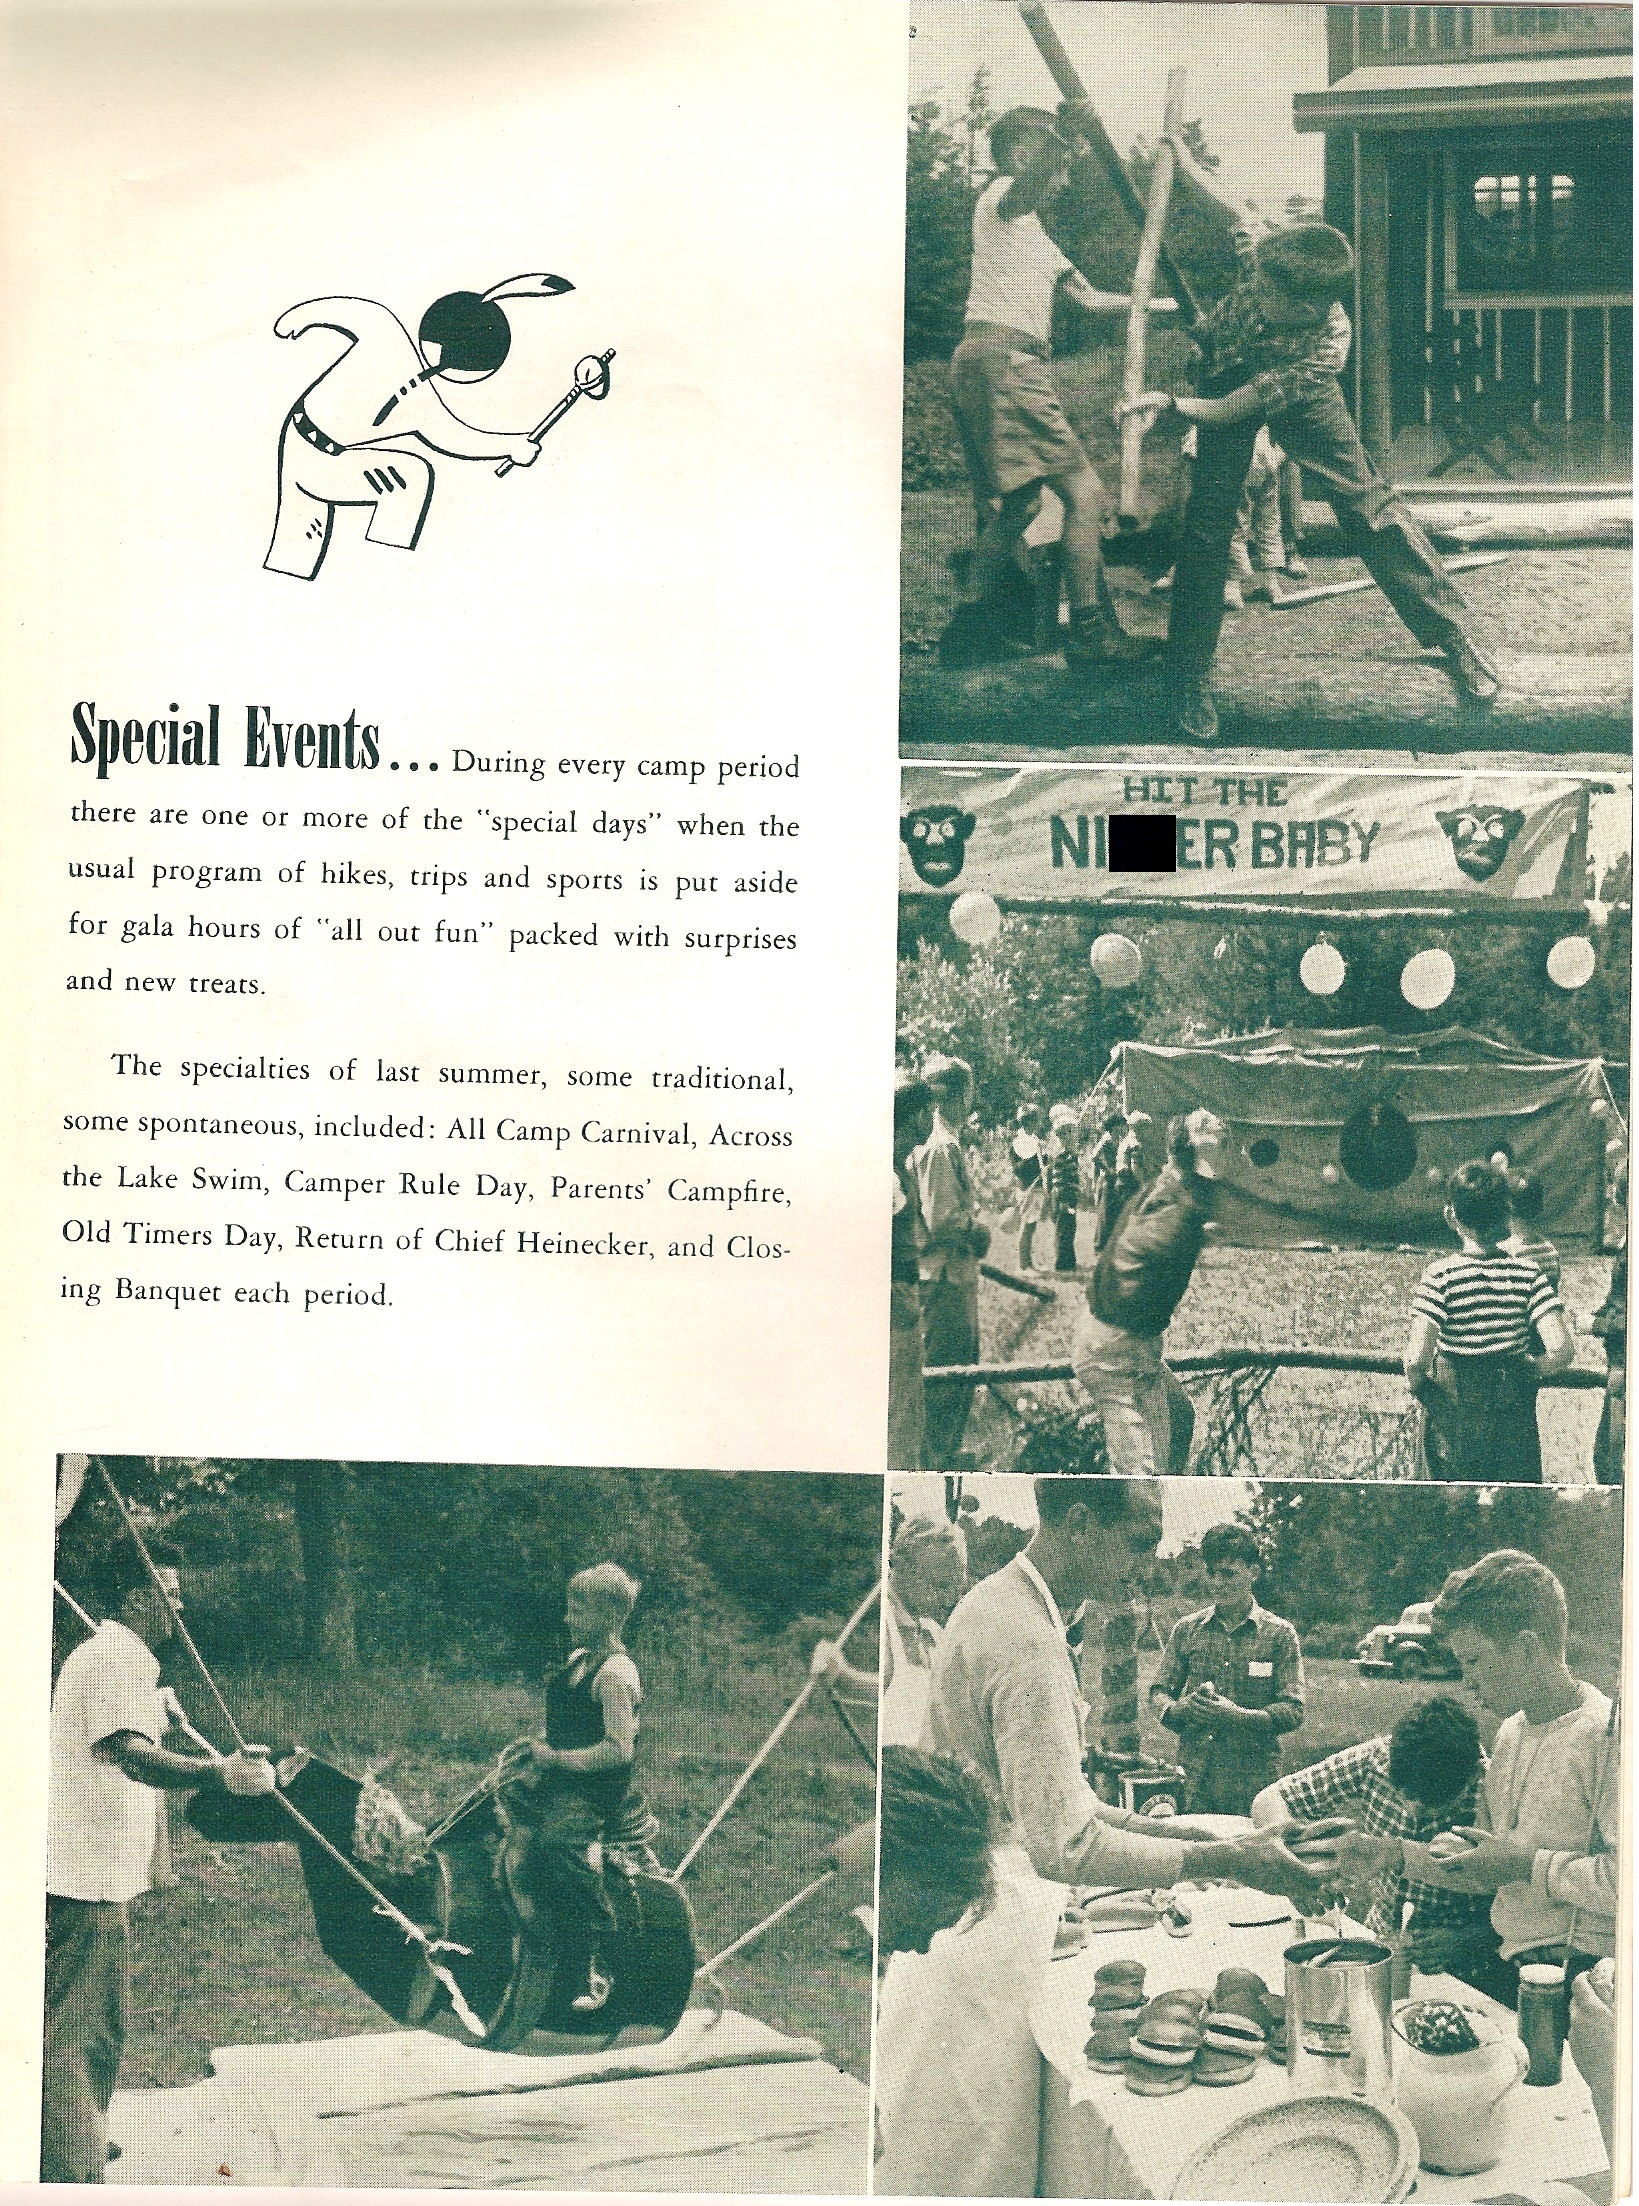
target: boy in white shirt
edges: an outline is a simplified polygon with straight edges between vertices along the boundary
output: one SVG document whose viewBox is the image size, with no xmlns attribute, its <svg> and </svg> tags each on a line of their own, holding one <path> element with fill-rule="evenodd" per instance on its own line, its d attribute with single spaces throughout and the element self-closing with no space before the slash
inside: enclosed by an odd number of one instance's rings
<svg viewBox="0 0 1639 2206">
<path fill-rule="evenodd" d="M 1057 287 L 1092 311 L 1125 310 L 1129 298 L 1095 290 L 1049 236 L 1041 218 L 1066 186 L 1073 147 L 1053 113 L 1021 106 L 999 117 L 989 136 L 998 175 L 982 193 L 974 209 L 972 267 L 963 338 L 951 362 L 951 393 L 982 524 L 968 575 L 968 602 L 960 606 L 939 641 L 941 664 L 971 667 L 1006 655 L 1009 646 L 999 601 L 1045 483 L 1064 505 L 1062 558 L 1071 619 L 1065 659 L 1073 671 L 1133 662 L 1157 655 L 1160 643 L 1127 635 L 1117 617 L 1103 570 L 1101 551 L 1102 484 L 1061 405 L 1051 372 L 1051 323 Z M 1173 311 L 1174 300 L 1153 300 L 1152 311 Z M 1073 106 L 1064 121 L 1074 131 Z"/>
<path fill-rule="evenodd" d="M 1536 1963 L 1565 1968 L 1567 1993 L 1575 1977 L 1615 1951 L 1618 1884 L 1619 1758 L 1612 1705 L 1601 1692 L 1573 1676 L 1566 1663 L 1567 1610 L 1563 1587 L 1553 1572 L 1526 1552 L 1500 1549 L 1448 1577 L 1432 1615 L 1461 1664 L 1465 1685 L 1484 1708 L 1502 1718 L 1485 1776 L 1479 1826 L 1454 1831 L 1423 1845 L 1408 1841 L 1376 1841 L 1403 1846 L 1404 1874 L 1455 1892 L 1492 1893 L 1491 1925 L 1498 1944 L 1494 1959 L 1456 1965 L 1458 1974 L 1510 2007 L 1517 2002 L 1520 1968 Z"/>
</svg>

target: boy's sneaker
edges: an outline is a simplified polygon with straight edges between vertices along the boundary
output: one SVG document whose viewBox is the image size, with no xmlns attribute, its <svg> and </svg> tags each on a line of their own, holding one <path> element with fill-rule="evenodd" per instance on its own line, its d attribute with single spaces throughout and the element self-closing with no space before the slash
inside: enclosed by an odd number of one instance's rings
<svg viewBox="0 0 1639 2206">
<path fill-rule="evenodd" d="M 602 1973 L 594 1960 L 589 1971 L 589 1989 L 571 2001 L 571 2010 L 577 2014 L 588 2014 L 598 2012 L 607 2004 L 613 1988 L 612 1979 Z"/>
<path fill-rule="evenodd" d="M 1272 605 L 1280 602 L 1281 595 L 1273 569 L 1256 573 L 1243 584 L 1242 593 L 1246 603 L 1266 603 Z"/>
<path fill-rule="evenodd" d="M 1491 703 L 1499 693 L 1501 685 L 1498 670 L 1467 636 L 1458 631 L 1440 647 L 1454 684 L 1464 697 L 1475 703 Z"/>
</svg>

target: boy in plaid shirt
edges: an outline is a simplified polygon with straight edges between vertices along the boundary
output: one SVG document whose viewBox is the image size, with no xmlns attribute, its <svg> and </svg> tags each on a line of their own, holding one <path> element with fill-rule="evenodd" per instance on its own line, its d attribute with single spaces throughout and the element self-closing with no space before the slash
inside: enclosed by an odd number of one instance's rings
<svg viewBox="0 0 1639 2206">
<path fill-rule="evenodd" d="M 1332 506 L 1347 550 L 1359 557 L 1418 642 L 1441 653 L 1458 692 L 1473 704 L 1489 703 L 1499 693 L 1498 673 L 1466 633 L 1467 607 L 1423 528 L 1375 468 L 1351 420 L 1339 381 L 1353 335 L 1341 298 L 1353 288 L 1354 254 L 1345 236 L 1323 223 L 1273 229 L 1254 243 L 1251 269 L 1201 317 L 1192 334 L 1202 353 L 1197 397 L 1147 391 L 1116 409 L 1150 425 L 1166 416 L 1198 427 L 1197 457 L 1176 568 L 1168 642 L 1168 675 L 1175 731 L 1190 743 L 1212 743 L 1219 727 L 1208 684 L 1223 618 L 1232 540 L 1260 424 L 1268 423 L 1280 445 Z M 1242 219 L 1217 193 L 1187 144 L 1173 136 L 1180 187 L 1193 206 L 1238 233 Z"/>
<path fill-rule="evenodd" d="M 1428 1841 L 1440 1833 L 1476 1823 L 1486 1764 L 1474 1716 L 1451 1695 L 1436 1695 L 1407 1711 L 1388 1734 L 1368 1739 L 1276 1780 L 1253 1799 L 1250 1812 L 1257 1825 L 1348 1816 L 1361 1832 L 1380 1839 Z M 1366 1927 L 1378 1938 L 1399 1933 L 1407 1904 L 1412 1905 L 1411 1952 L 1414 1965 L 1428 1973 L 1445 1969 L 1464 1952 L 1491 1947 L 1488 1899 L 1427 1884 L 1406 1875 L 1403 1856 L 1389 1846 L 1371 1878 Z"/>
</svg>

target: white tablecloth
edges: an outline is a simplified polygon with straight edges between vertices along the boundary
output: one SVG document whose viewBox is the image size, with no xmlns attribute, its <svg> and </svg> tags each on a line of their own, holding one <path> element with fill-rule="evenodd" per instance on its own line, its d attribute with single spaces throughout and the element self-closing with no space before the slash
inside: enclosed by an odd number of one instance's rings
<svg viewBox="0 0 1639 2206">
<path fill-rule="evenodd" d="M 1187 1985 L 1210 1991 L 1220 1970 L 1233 1965 L 1254 1969 L 1275 1992 L 1284 1989 L 1284 1951 L 1297 1935 L 1288 1904 L 1235 1886 L 1188 1893 L 1196 1928 L 1187 1939 L 1173 1939 L 1158 1928 L 1099 1936 L 1079 1955 L 1044 1967 L 1031 2011 L 1032 2030 L 1045 2064 L 1039 2193 L 1086 2200 L 1168 2198 L 1185 2161 L 1237 2119 L 1289 2095 L 1285 2070 L 1266 2060 L 1244 2085 L 1216 2089 L 1195 2085 L 1173 2097 L 1147 2098 L 1128 2092 L 1123 2079 L 1089 2069 L 1084 2056 L 1094 1972 L 1103 1962 L 1126 1956 L 1145 1962 L 1147 1996 Z M 1562 2083 L 1549 2089 L 1518 2087 L 1507 2100 L 1508 2142 L 1499 2164 L 1479 2175 L 1457 2178 L 1419 2172 L 1414 2195 L 1417 2206 L 1492 2199 L 1608 2167 L 1589 2093 L 1566 2051 Z M 1445 1976 L 1414 1977 L 1414 1993 L 1495 2007 L 1482 1994 Z M 1278 1916 L 1287 1918 L 1264 1927 L 1240 1927 Z"/>
</svg>

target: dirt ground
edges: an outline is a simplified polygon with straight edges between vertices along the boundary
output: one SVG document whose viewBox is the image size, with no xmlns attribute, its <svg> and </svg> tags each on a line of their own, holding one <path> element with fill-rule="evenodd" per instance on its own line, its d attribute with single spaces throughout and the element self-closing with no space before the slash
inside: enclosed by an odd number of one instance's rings
<svg viewBox="0 0 1639 2206">
<path fill-rule="evenodd" d="M 1512 550 L 1501 563 L 1458 577 L 1473 610 L 1476 639 L 1508 658 L 1571 656 L 1626 665 L 1632 642 L 1632 553 L 1624 549 Z M 939 738 L 935 681 L 935 641 L 959 599 L 959 583 L 949 560 L 972 540 L 971 502 L 957 491 L 929 490 L 906 494 L 902 538 L 902 675 L 908 703 L 904 752 L 919 756 L 1031 758 L 1050 752 L 1055 739 L 1074 740 L 1069 731 L 1043 726 L 1040 739 L 1020 744 L 1014 726 L 996 743 L 974 742 L 965 723 L 950 741 Z M 1214 680 L 1225 698 L 1261 688 L 1274 676 L 1323 672 L 1327 661 L 1411 667 L 1427 657 L 1374 588 L 1280 612 L 1261 604 L 1227 615 Z M 1110 563 L 1110 577 L 1123 622 L 1133 633 L 1164 636 L 1169 602 L 1145 567 Z M 1311 749 L 1294 727 L 1292 757 L 1337 764 L 1345 757 L 1380 766 L 1413 761 L 1419 748 Z M 1317 549 L 1309 553 L 1310 585 L 1355 578 L 1364 572 L 1359 561 Z M 1569 744 L 1562 755 L 1597 770 L 1612 763 L 1608 752 L 1581 752 Z M 1540 763 L 1535 751 L 1495 750 L 1496 763 Z M 1026 660 L 1020 664 L 1038 674 L 1054 660 Z"/>
<path fill-rule="evenodd" d="M 1404 1346 L 1412 1292 L 1429 1255 L 1421 1250 L 1258 1250 L 1219 1248 L 1205 1251 L 1166 1338 L 1170 1354 L 1246 1346 L 1306 1346 L 1398 1354 Z M 1296 1369 L 1277 1373 L 1246 1416 L 1254 1461 L 1237 1466 L 1243 1475 L 1352 1478 L 1414 1475 L 1409 1398 L 1400 1378 Z M 1087 1274 L 1034 1275 L 1056 1295 L 1049 1305 L 987 1281 L 981 1283 L 982 1360 L 1036 1365 L 1067 1360 Z M 1563 1485 L 1592 1482 L 1592 1445 L 1602 1397 L 1599 1391 L 1545 1390 L 1538 1403 L 1546 1480 Z M 1580 1254 L 1565 1259 L 1562 1289 L 1581 1368 L 1604 1372 L 1603 1349 L 1585 1330 L 1609 1284 L 1611 1258 Z M 999 1390 L 981 1390 L 970 1419 L 967 1446 L 985 1471 L 1008 1468 L 1023 1432 L 1016 1411 Z M 1190 1376 L 1189 1389 L 1198 1411 L 1197 1453 L 1212 1423 L 1228 1409 L 1223 1379 Z M 1027 1393 L 1059 1402 L 1082 1399 L 1073 1382 L 1006 1391 L 1016 1400 Z M 1005 1269 L 1015 1265 L 1013 1244 L 998 1231 L 991 1259 Z"/>
</svg>

